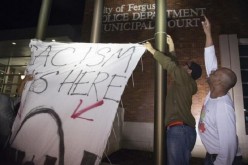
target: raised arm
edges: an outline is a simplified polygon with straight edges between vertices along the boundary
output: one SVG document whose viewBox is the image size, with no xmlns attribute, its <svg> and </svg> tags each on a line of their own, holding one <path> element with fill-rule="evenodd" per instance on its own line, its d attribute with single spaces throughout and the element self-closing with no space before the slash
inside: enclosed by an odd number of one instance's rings
<svg viewBox="0 0 248 165">
<path fill-rule="evenodd" d="M 169 47 L 167 48 L 169 48 L 169 52 L 170 54 L 175 56 L 175 50 L 174 43 L 170 35 L 167 35 L 167 43 Z M 144 45 L 149 52 L 153 55 L 154 55 L 155 51 L 156 51 L 153 47 L 150 42 L 146 42 L 145 44 L 144 42 Z"/>
<path fill-rule="evenodd" d="M 213 43 L 211 31 L 211 25 L 206 16 L 204 22 L 202 22 L 202 26 L 205 34 L 206 40 L 204 52 L 204 57 L 205 65 L 208 78 L 211 72 L 212 71 L 217 69 L 217 60 L 215 52 L 215 49 Z"/>
<path fill-rule="evenodd" d="M 155 54 L 156 50 L 155 50 L 150 42 L 147 42 L 143 44 L 146 49 L 153 55 Z"/>
<path fill-rule="evenodd" d="M 171 53 L 174 57 L 175 55 L 175 50 L 174 43 L 170 35 L 167 35 L 167 43 L 169 47 L 169 53 Z"/>
<path fill-rule="evenodd" d="M 204 32 L 206 36 L 206 40 L 205 47 L 208 47 L 213 45 L 213 42 L 211 32 L 211 25 L 209 21 L 206 16 L 204 16 L 205 20 L 206 21 L 202 21 L 202 25 Z"/>
</svg>

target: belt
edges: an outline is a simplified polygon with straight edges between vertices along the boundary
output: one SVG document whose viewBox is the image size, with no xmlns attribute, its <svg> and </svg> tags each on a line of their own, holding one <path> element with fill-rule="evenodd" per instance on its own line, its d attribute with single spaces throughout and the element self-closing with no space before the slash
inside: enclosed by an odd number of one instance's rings
<svg viewBox="0 0 248 165">
<path fill-rule="evenodd" d="M 174 121 L 167 125 L 167 128 L 170 128 L 175 126 L 188 125 L 181 121 Z"/>
</svg>

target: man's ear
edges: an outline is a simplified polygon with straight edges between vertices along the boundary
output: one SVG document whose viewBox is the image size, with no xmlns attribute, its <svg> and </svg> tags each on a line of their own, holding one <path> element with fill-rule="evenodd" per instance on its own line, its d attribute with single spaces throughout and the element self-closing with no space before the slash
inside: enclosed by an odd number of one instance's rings
<svg viewBox="0 0 248 165">
<path fill-rule="evenodd" d="M 192 71 L 193 70 L 189 69 L 187 71 L 191 76 Z"/>
</svg>

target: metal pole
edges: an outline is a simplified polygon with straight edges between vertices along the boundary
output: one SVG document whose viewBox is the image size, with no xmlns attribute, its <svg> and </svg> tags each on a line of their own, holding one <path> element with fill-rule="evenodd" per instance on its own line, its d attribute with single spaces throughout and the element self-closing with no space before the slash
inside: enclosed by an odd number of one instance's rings
<svg viewBox="0 0 248 165">
<path fill-rule="evenodd" d="M 46 30 L 50 13 L 51 8 L 52 0 L 43 0 L 42 3 L 39 15 L 39 18 L 37 27 L 36 36 L 35 35 L 36 39 L 38 39 L 43 40 L 45 37 Z"/>
<path fill-rule="evenodd" d="M 90 42 L 95 43 L 99 42 L 100 41 L 101 31 L 102 18 L 103 4 L 103 0 L 95 0 L 94 5 L 94 11 L 92 27 L 91 36 Z"/>
<path fill-rule="evenodd" d="M 165 144 L 164 133 L 165 125 L 164 127 L 165 107 L 165 100 L 167 81 L 165 80 L 166 76 L 164 70 L 163 70 L 161 65 L 157 62 L 156 61 L 155 76 L 155 85 L 154 106 L 154 137 L 154 141 L 155 161 L 155 165 L 164 165 L 165 150 L 164 148 Z M 155 35 L 155 45 L 156 49 L 164 53 L 167 47 L 166 30 L 166 0 L 156 0 L 156 4 Z"/>
</svg>

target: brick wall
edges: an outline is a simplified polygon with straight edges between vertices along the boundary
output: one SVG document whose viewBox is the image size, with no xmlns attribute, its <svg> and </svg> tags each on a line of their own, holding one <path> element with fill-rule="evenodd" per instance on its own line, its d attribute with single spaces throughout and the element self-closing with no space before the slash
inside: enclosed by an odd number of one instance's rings
<svg viewBox="0 0 248 165">
<path fill-rule="evenodd" d="M 204 14 L 209 18 L 212 24 L 213 37 L 216 48 L 217 56 L 219 59 L 219 45 L 218 36 L 221 34 L 238 34 L 239 37 L 248 37 L 248 28 L 247 17 L 244 15 L 248 15 L 247 9 L 243 6 L 246 2 L 241 0 L 236 2 L 229 0 L 205 0 L 201 1 L 197 0 L 188 0 L 184 1 L 176 0 L 167 0 L 167 10 L 193 9 L 200 8 L 205 8 Z M 125 121 L 144 122 L 153 122 L 154 118 L 154 67 L 155 61 L 149 53 L 145 53 L 136 68 L 125 89 L 122 99 L 122 103 L 125 109 Z M 181 63 L 185 63 L 188 59 L 192 59 L 201 64 L 203 69 L 204 67 L 203 54 L 205 41 L 205 37 L 200 23 L 199 21 L 196 27 L 183 27 L 167 28 L 167 33 L 171 35 L 174 41 L 177 55 Z M 129 30 L 117 31 L 105 31 L 102 27 L 101 40 L 102 43 L 137 43 L 154 37 L 154 29 Z M 199 119 L 199 113 L 208 89 L 205 77 L 206 77 L 205 70 L 203 70 L 203 76 L 197 81 L 198 87 L 198 92 L 193 98 L 192 112 L 195 117 Z M 112 11 L 112 14 L 128 13 L 129 20 L 132 16 L 132 12 L 128 11 L 127 5 L 130 4 L 141 5 L 148 4 L 154 4 L 155 0 L 113 0 L 104 0 L 104 7 L 116 9 L 122 7 L 120 6 L 125 5 L 122 12 Z M 92 21 L 94 5 L 92 0 L 86 0 L 84 19 L 82 31 L 82 37 L 84 42 L 89 42 L 90 38 Z M 153 26 L 155 19 L 149 20 L 141 20 L 144 22 L 152 21 Z M 177 19 L 175 18 L 168 18 L 168 21 Z M 202 19 L 200 15 L 193 17 Z M 119 20 L 118 23 L 128 22 Z M 168 85 L 170 84 L 169 77 L 168 79 Z M 150 41 L 154 44 L 154 39 Z M 130 20 L 130 22 L 134 22 L 134 20 Z"/>
</svg>

